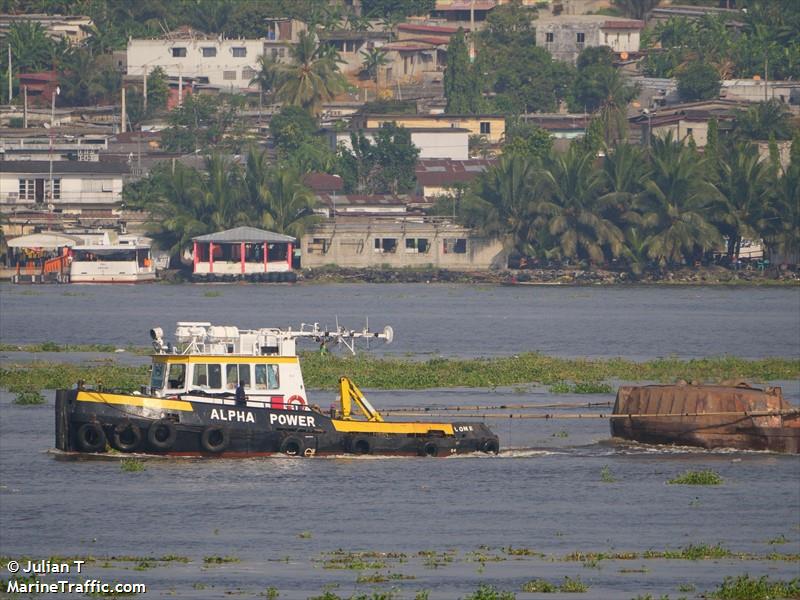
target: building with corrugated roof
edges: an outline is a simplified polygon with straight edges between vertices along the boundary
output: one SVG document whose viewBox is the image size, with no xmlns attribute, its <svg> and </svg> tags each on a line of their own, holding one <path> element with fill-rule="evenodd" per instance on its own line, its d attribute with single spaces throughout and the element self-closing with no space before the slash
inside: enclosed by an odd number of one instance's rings
<svg viewBox="0 0 800 600">
<path fill-rule="evenodd" d="M 293 237 L 252 227 L 243 226 L 193 238 L 192 260 L 193 264 L 193 278 L 202 281 L 232 281 L 238 279 L 245 279 L 255 281 L 284 282 L 297 280 L 293 265 L 294 250 L 297 240 Z"/>
</svg>

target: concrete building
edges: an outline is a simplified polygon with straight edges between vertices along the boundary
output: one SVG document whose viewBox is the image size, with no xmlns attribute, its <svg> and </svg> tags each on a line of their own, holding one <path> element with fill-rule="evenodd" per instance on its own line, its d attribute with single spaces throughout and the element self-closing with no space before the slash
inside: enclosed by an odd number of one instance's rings
<svg viewBox="0 0 800 600">
<path fill-rule="evenodd" d="M 784 103 L 796 106 L 800 105 L 800 81 L 766 81 L 759 79 L 734 79 L 730 80 L 723 80 L 719 97 L 735 101 L 758 102 L 775 99 Z"/>
<path fill-rule="evenodd" d="M 628 54 L 638 52 L 640 48 L 640 34 L 645 22 L 633 19 L 615 18 L 602 15 L 563 15 L 556 17 L 544 17 L 535 21 L 536 33 L 536 45 L 545 48 L 555 59 L 575 63 L 581 51 L 587 47 L 608 46 L 617 54 L 624 57 Z"/>
<path fill-rule="evenodd" d="M 370 50 L 381 47 L 388 43 L 392 37 L 391 31 L 362 31 L 340 30 L 320 33 L 320 43 L 332 46 L 337 50 L 342 61 L 339 66 L 342 72 L 348 74 L 358 74 L 362 69 L 365 53 Z"/>
<path fill-rule="evenodd" d="M 51 39 L 67 39 L 70 43 L 75 44 L 83 42 L 89 35 L 85 28 L 89 28 L 93 23 L 90 17 L 78 15 L 40 14 L 0 14 L 0 39 L 5 38 L 12 24 L 24 21 L 30 21 L 39 24 Z"/>
<path fill-rule="evenodd" d="M 409 204 L 414 201 L 407 195 L 395 196 L 388 194 L 371 195 L 351 194 L 335 193 L 317 193 L 316 197 L 320 206 L 314 210 L 328 218 L 335 216 L 356 215 L 380 216 L 395 215 L 403 215 L 407 212 Z"/>
<path fill-rule="evenodd" d="M 395 115 L 361 114 L 353 118 L 354 126 L 361 128 L 378 128 L 382 123 L 391 122 L 407 128 L 420 128 L 444 130 L 451 129 L 466 129 L 470 135 L 482 135 L 492 144 L 503 143 L 505 132 L 505 117 L 501 115 L 492 115 L 488 114 L 480 115 L 431 114 Z M 460 158 L 455 156 L 447 156 L 443 158 Z"/>
<path fill-rule="evenodd" d="M 452 128 L 444 129 L 425 127 L 404 127 L 410 132 L 412 144 L 420 150 L 419 158 L 450 158 L 458 160 L 465 160 L 469 158 L 469 140 L 470 130 L 463 128 Z M 352 130 L 323 130 L 326 134 L 330 148 L 334 150 L 341 144 L 348 150 L 352 150 L 351 136 Z M 374 142 L 374 137 L 379 128 L 364 128 L 359 130 L 370 142 Z"/>
<path fill-rule="evenodd" d="M 737 110 L 745 108 L 745 104 L 727 100 L 711 100 L 671 106 L 641 113 L 629 118 L 629 142 L 646 145 L 649 135 L 662 138 L 671 133 L 674 140 L 688 142 L 691 138 L 698 148 L 704 148 L 707 143 L 708 123 L 712 118 L 716 118 L 721 131 L 730 127 L 730 123 L 734 118 Z"/>
<path fill-rule="evenodd" d="M 584 137 L 587 128 L 593 116 L 581 113 L 577 114 L 563 113 L 532 113 L 521 116 L 522 120 L 535 125 L 545 130 L 555 139 L 563 139 L 570 140 Z"/>
<path fill-rule="evenodd" d="M 100 153 L 108 149 L 108 134 L 90 134 L 71 129 L 59 128 L 50 136 L 45 135 L 42 129 L 0 129 L 0 161 L 53 161 L 72 160 L 84 162 L 98 162 Z"/>
<path fill-rule="evenodd" d="M 373 218 L 338 219 L 334 222 L 329 221 L 315 227 L 302 237 L 303 268 L 316 268 L 328 265 L 359 268 L 386 266 L 390 268 L 429 267 L 463 271 L 477 271 L 503 267 L 507 261 L 501 242 L 475 236 L 472 231 L 442 218 L 401 217 Z"/>
<path fill-rule="evenodd" d="M 57 213 L 98 215 L 102 213 L 110 216 L 112 211 L 121 207 L 123 182 L 130 174 L 129 165 L 114 163 L 66 161 L 4 161 L 0 170 L 0 212 L 9 213 L 27 209 L 39 209 Z"/>
<path fill-rule="evenodd" d="M 420 159 L 417 164 L 415 171 L 417 182 L 417 193 L 430 202 L 440 197 L 447 196 L 453 196 L 457 187 L 467 185 L 493 165 L 495 160 L 487 159 L 452 160 L 446 159 Z"/>
<path fill-rule="evenodd" d="M 288 60 L 288 46 L 297 42 L 299 32 L 306 29 L 305 23 L 292 19 L 275 19 L 267 23 L 268 34 L 265 38 L 236 40 L 213 37 L 188 28 L 182 28 L 166 36 L 155 39 L 129 39 L 126 59 L 128 75 L 140 77 L 160 66 L 171 77 L 194 77 L 198 83 L 209 84 L 224 90 L 246 90 L 251 88 L 250 82 L 258 72 L 257 60 L 260 55 L 272 56 L 281 61 Z"/>
</svg>

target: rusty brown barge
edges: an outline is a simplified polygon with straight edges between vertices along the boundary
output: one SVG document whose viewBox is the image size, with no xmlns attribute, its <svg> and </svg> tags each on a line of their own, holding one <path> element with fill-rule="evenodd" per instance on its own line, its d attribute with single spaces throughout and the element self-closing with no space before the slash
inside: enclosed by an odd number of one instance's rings
<svg viewBox="0 0 800 600">
<path fill-rule="evenodd" d="M 727 448 L 770 451 L 784 453 L 800 454 L 800 409 L 792 406 L 784 399 L 780 387 L 754 388 L 745 383 L 734 385 L 704 385 L 679 383 L 671 385 L 623 386 L 619 388 L 611 420 L 611 432 L 614 437 L 645 443 L 699 446 L 708 449 Z"/>
</svg>

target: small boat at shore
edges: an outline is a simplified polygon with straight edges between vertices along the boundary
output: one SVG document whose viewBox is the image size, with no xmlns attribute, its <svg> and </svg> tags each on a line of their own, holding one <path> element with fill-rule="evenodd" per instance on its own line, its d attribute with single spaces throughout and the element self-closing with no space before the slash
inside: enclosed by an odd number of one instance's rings
<svg viewBox="0 0 800 600">
<path fill-rule="evenodd" d="M 625 386 L 619 388 L 611 418 L 611 432 L 614 437 L 645 443 L 686 445 L 707 448 L 728 448 L 769 451 L 795 454 L 800 453 L 800 409 L 791 406 L 783 397 L 781 387 L 754 388 L 745 383 L 733 385 L 699 385 L 683 383 L 671 385 Z"/>
<path fill-rule="evenodd" d="M 60 451 L 97 454 L 110 451 L 182 456 L 245 457 L 275 455 L 304 456 L 349 454 L 400 455 L 441 457 L 474 452 L 499 453 L 499 438 L 480 422 L 425 422 L 406 420 L 386 421 L 348 377 L 339 378 L 339 407 L 332 406 L 327 413 L 309 403 L 296 350 L 297 340 L 315 341 L 323 350 L 331 343 L 343 344 L 352 352 L 360 339 L 392 341 L 394 331 L 388 326 L 381 332 L 347 330 L 338 326 L 334 331 L 303 325 L 299 330 L 272 328 L 241 330 L 233 326 L 216 326 L 206 322 L 178 322 L 174 345 L 165 342 L 160 327 L 149 331 L 154 348 L 149 385 L 134 393 L 85 389 L 81 384 L 70 390 L 56 391 L 56 446 Z"/>
</svg>

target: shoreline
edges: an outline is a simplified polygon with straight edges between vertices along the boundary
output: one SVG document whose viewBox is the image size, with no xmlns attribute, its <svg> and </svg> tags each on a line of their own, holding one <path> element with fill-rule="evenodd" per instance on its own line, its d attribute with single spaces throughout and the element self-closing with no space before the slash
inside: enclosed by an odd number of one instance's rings
<svg viewBox="0 0 800 600">
<path fill-rule="evenodd" d="M 425 283 L 521 286 L 572 286 L 576 287 L 593 286 L 715 286 L 738 287 L 789 287 L 800 286 L 800 271 L 783 270 L 772 268 L 762 271 L 755 269 L 732 270 L 722 267 L 688 267 L 666 271 L 649 272 L 636 277 L 631 272 L 573 267 L 536 269 L 481 271 L 455 271 L 443 269 L 415 268 L 387 269 L 376 267 L 352 268 L 330 266 L 313 269 L 298 270 L 298 284 L 361 283 Z M 192 282 L 190 273 L 182 270 L 173 269 L 161 273 L 157 281 L 141 283 L 181 284 L 192 283 L 202 285 L 228 283 L 256 283 L 233 278 L 229 281 L 211 282 Z M 0 282 L 11 282 L 11 270 L 0 271 Z"/>
</svg>

